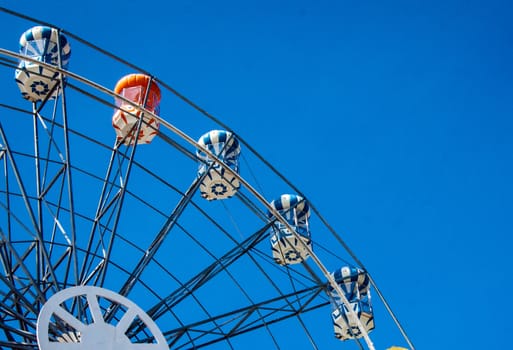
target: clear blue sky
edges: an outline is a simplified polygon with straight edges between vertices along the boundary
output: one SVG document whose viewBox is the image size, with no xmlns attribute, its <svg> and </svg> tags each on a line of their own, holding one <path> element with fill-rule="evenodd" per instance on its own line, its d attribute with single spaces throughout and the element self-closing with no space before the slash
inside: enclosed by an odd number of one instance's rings
<svg viewBox="0 0 513 350">
<path fill-rule="evenodd" d="M 453 349 L 508 348 L 507 336 L 513 332 L 511 291 L 513 283 L 509 275 L 513 229 L 513 3 L 509 1 L 302 1 L 166 1 L 142 2 L 93 0 L 85 2 L 55 1 L 36 5 L 32 2 L 6 1 L 1 5 L 57 25 L 153 73 L 229 125 L 301 189 L 342 236 L 369 269 L 418 349 Z M 112 87 L 117 77 L 126 74 L 95 63 L 95 56 L 82 56 L 74 51 L 70 69 Z M 0 47 L 16 50 L 21 26 L 2 14 Z M 182 120 L 183 129 L 195 127 Z M 2 90 L 16 87 L 4 84 Z"/>
</svg>

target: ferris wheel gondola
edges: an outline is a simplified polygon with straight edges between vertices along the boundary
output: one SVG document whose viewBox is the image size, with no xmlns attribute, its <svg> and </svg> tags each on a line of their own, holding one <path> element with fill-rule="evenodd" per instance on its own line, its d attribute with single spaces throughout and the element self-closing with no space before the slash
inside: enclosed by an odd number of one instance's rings
<svg viewBox="0 0 513 350">
<path fill-rule="evenodd" d="M 36 26 L 29 29 L 21 35 L 19 42 L 19 49 L 21 54 L 31 58 L 36 61 L 26 60 L 20 60 L 18 67 L 15 72 L 15 80 L 24 98 L 33 102 L 39 102 L 47 98 L 54 99 L 60 94 L 62 87 L 59 87 L 60 81 L 58 72 L 50 70 L 37 62 L 42 62 L 67 69 L 70 60 L 71 52 L 71 48 L 66 37 L 60 33 L 57 29 L 44 26 Z"/>
<path fill-rule="evenodd" d="M 235 173 L 239 174 L 239 157 L 241 152 L 239 142 L 235 136 L 230 132 L 223 130 L 212 130 L 200 137 L 198 141 L 199 148 L 196 153 L 199 161 L 198 177 L 202 178 L 200 186 L 201 196 L 208 200 L 214 200 L 230 198 L 235 195 L 240 187 L 240 183 L 236 176 L 228 171 L 217 161 L 212 158 L 205 150 L 217 157 L 224 165 L 228 167 Z"/>
<path fill-rule="evenodd" d="M 157 118 L 145 114 L 141 111 L 136 109 L 133 104 L 129 103 L 116 97 L 115 102 L 117 107 L 112 118 L 112 125 L 115 130 L 118 142 L 122 142 L 126 145 L 143 144 L 149 144 L 158 133 L 160 123 Z M 158 115 L 161 96 L 161 92 L 157 83 L 152 81 L 151 77 L 143 74 L 129 74 L 118 81 L 114 89 L 115 93 L 120 95 L 130 101 L 145 108 L 156 115 Z"/>
<path fill-rule="evenodd" d="M 333 277 L 342 290 L 349 303 L 349 308 L 341 299 L 340 295 L 338 295 L 330 285 L 328 288 L 331 299 L 332 309 L 332 316 L 336 337 L 341 340 L 345 340 L 357 338 L 361 338 L 363 334 L 362 329 L 359 328 L 361 324 L 367 333 L 371 332 L 375 328 L 374 319 L 374 315 L 371 301 L 370 286 L 370 281 L 368 275 L 363 271 L 353 266 L 345 266 L 333 272 Z"/>
<path fill-rule="evenodd" d="M 288 225 L 285 225 L 278 220 L 273 228 L 270 240 L 274 259 L 279 265 L 294 264 L 299 263 L 307 259 L 312 248 L 312 243 L 309 225 L 310 209 L 307 201 L 302 197 L 298 195 L 285 194 L 270 202 L 271 207 L 277 211 L 287 221 Z M 269 212 L 268 214 L 271 218 L 273 214 Z M 292 232 L 289 227 L 293 228 Z"/>
</svg>

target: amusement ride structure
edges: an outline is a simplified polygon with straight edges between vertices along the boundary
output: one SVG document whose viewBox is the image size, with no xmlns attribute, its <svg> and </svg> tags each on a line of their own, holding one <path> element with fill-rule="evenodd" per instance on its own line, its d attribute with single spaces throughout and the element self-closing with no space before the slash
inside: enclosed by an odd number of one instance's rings
<svg viewBox="0 0 513 350">
<path fill-rule="evenodd" d="M 74 35 L 51 25 L 0 7 L 2 16 L 12 16 L 27 25 L 24 33 L 11 33 L 15 48 L 1 48 L 2 78 L 11 77 L 2 87 L 15 91 L 18 97 L 0 102 L 0 160 L 3 174 L 0 181 L 0 263 L 0 349 L 70 350 L 75 349 L 191 349 L 308 348 L 375 349 L 399 343 L 415 349 L 366 268 L 308 198 L 234 131 L 155 76 Z M 75 46 L 107 60 L 124 73 L 111 83 L 78 74 L 72 69 Z M 380 325 L 388 322 L 388 331 L 380 337 Z M 180 117 L 191 121 L 178 128 Z"/>
</svg>

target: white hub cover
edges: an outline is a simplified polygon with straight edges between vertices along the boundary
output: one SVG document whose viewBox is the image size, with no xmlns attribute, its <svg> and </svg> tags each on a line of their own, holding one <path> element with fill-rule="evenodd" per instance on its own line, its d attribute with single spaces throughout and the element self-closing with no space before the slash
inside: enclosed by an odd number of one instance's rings
<svg viewBox="0 0 513 350">
<path fill-rule="evenodd" d="M 55 294 L 43 305 L 37 321 L 37 342 L 40 350 L 168 350 L 168 346 L 162 333 L 152 319 L 138 306 L 126 298 L 109 290 L 93 286 L 78 286 L 65 289 Z M 151 343 L 133 343 L 125 333 L 137 317 L 150 332 L 154 339 Z M 100 306 L 99 297 L 106 299 L 125 310 L 120 319 L 110 323 L 105 320 L 105 313 Z M 68 311 L 64 305 L 70 305 L 78 297 L 85 297 L 87 301 L 86 309 L 81 311 L 90 315 L 91 322 L 84 322 Z M 55 320 L 59 320 L 61 325 L 65 324 L 67 329 L 75 329 L 59 335 L 49 333 L 50 327 L 55 328 Z"/>
</svg>

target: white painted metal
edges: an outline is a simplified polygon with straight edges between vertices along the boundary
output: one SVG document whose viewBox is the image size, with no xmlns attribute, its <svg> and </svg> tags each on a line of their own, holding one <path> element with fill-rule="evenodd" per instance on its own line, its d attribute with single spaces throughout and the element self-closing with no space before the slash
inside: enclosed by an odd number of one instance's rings
<svg viewBox="0 0 513 350">
<path fill-rule="evenodd" d="M 161 331 L 155 323 L 143 310 L 130 300 L 114 292 L 103 288 L 92 286 L 78 286 L 65 289 L 52 296 L 43 306 L 37 320 L 37 342 L 40 350 L 168 350 L 168 345 Z M 79 296 L 85 296 L 93 322 L 89 324 L 85 324 L 61 306 L 65 302 Z M 125 334 L 128 328 L 136 318 L 140 319 L 151 332 L 155 339 L 155 343 L 133 343 Z M 106 322 L 98 301 L 98 297 L 102 297 L 122 306 L 126 311 L 119 321 L 115 325 Z M 49 328 L 54 315 L 76 330 L 71 334 L 66 334 L 58 340 L 50 339 Z"/>
</svg>

